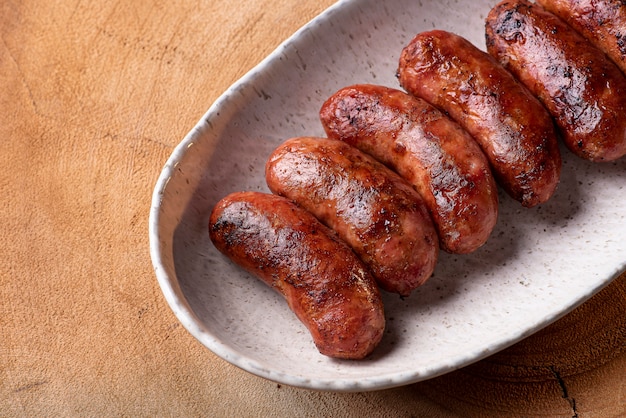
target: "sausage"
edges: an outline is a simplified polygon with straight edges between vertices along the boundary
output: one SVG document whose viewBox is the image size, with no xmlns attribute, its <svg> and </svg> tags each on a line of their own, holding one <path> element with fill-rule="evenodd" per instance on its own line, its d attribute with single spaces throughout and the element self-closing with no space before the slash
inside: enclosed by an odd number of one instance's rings
<svg viewBox="0 0 626 418">
<path fill-rule="evenodd" d="M 553 120 L 541 103 L 503 67 L 491 56 L 460 36 L 441 30 L 419 33 L 402 51 L 397 74 L 401 86 L 410 93 L 424 99 L 446 113 L 472 135 L 479 144 L 490 162 L 495 178 L 507 193 L 527 208 L 547 201 L 553 194 L 559 182 L 561 166 L 561 158 Z"/>
<path fill-rule="evenodd" d="M 373 85 L 356 85 L 343 88 L 330 97 L 323 105 L 320 111 L 320 119 L 329 138 L 339 139 L 369 154 L 398 173 L 418 191 L 426 203 L 438 233 L 441 249 L 453 253 L 470 253 L 485 243 L 492 231 L 497 219 L 498 199 L 496 186 L 486 158 L 473 138 L 457 124 L 427 102 L 396 89 Z"/>
<path fill-rule="evenodd" d="M 560 17 L 598 48 L 601 49 L 626 75 L 626 3 L 622 0 L 537 0 L 545 9 Z"/>
<path fill-rule="evenodd" d="M 381 294 L 366 266 L 359 260 L 349 247 L 310 213 L 283 197 L 262 192 L 238 192 L 225 196 L 214 208 L 209 219 L 209 235 L 216 248 L 234 262 L 255 275 L 284 296 L 290 308 L 309 330 L 320 353 L 331 357 L 349 359 L 360 359 L 370 354 L 382 338 L 385 322 Z"/>
<path fill-rule="evenodd" d="M 509 70 L 541 100 L 556 121 L 567 147 L 578 156 L 591 161 L 610 161 L 622 157 L 626 152 L 626 119 L 623 114 L 626 107 L 626 79 L 616 65 L 563 21 L 536 4 L 523 0 L 506 1 L 497 4 L 489 13 L 486 22 L 486 38 L 488 51 Z"/>
<path fill-rule="evenodd" d="M 346 242 L 369 268 L 380 287 L 387 291 L 407 296 L 432 275 L 438 255 L 438 237 L 422 198 L 405 180 L 370 156 L 343 142 L 325 138 L 300 137 L 287 140 L 272 153 L 266 164 L 266 182 L 272 192 L 290 199 L 308 211 L 333 230 Z"/>
</svg>

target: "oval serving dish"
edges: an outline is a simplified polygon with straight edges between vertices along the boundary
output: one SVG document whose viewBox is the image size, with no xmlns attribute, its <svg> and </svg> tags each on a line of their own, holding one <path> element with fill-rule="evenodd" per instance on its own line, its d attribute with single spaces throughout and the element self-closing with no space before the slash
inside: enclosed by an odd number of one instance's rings
<svg viewBox="0 0 626 418">
<path fill-rule="evenodd" d="M 225 360 L 256 375 L 285 384 L 317 390 L 360 391 L 389 388 L 428 379 L 456 369 L 501 350 L 561 317 L 607 285 L 626 265 L 626 204 L 626 158 L 609 164 L 586 163 L 562 148 L 563 164 L 561 184 L 549 203 L 527 210 L 501 192 L 499 221 L 487 244 L 474 253 L 461 256 L 442 253 L 433 277 L 406 299 L 383 292 L 388 327 L 381 344 L 370 357 L 361 361 L 339 361 L 324 357 L 316 350 L 306 329 L 295 317 L 281 296 L 228 261 L 212 246 L 207 233 L 207 219 L 214 204 L 230 192 L 245 190 L 267 191 L 263 172 L 266 159 L 275 147 L 290 137 L 324 135 L 317 113 L 323 102 L 339 88 L 355 83 L 373 83 L 399 88 L 395 75 L 400 50 L 420 31 L 436 28 L 457 32 L 484 50 L 484 18 L 495 2 L 470 0 L 447 1 L 375 0 L 341 0 L 301 29 L 221 96 L 173 152 L 160 175 L 153 194 L 149 230 L 151 255 L 159 284 L 170 307 L 186 329 L 206 347 Z"/>
</svg>

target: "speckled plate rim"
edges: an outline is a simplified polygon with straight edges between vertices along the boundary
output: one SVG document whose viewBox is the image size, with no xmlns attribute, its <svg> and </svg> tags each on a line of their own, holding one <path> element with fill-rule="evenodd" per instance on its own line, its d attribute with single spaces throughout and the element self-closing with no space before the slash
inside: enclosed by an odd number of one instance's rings
<svg viewBox="0 0 626 418">
<path fill-rule="evenodd" d="M 312 30 L 342 8 L 356 2 L 356 0 L 341 0 L 331 6 L 296 32 L 256 66 L 235 83 L 218 98 L 193 128 L 174 149 L 158 178 L 153 192 L 149 217 L 150 254 L 157 279 L 165 299 L 175 315 L 187 331 L 219 357 L 240 368 L 261 377 L 292 386 L 318 390 L 353 392 L 385 389 L 417 382 L 438 376 L 478 361 L 503 349 L 528 336 L 565 315 L 605 287 L 626 268 L 626 262 L 616 268 L 613 274 L 589 287 L 587 292 L 579 294 L 577 299 L 567 308 L 547 316 L 542 320 L 504 338 L 498 344 L 494 344 L 477 351 L 468 351 L 465 356 L 452 358 L 448 361 L 443 361 L 435 367 L 417 371 L 408 369 L 404 374 L 395 372 L 356 380 L 351 378 L 323 379 L 312 379 L 301 376 L 269 370 L 260 363 L 239 354 L 228 345 L 223 343 L 204 326 L 183 296 L 179 283 L 168 272 L 164 265 L 167 249 L 162 245 L 159 227 L 161 214 L 160 209 L 163 195 L 170 179 L 174 174 L 177 166 L 203 130 L 208 129 L 207 120 L 223 107 L 242 86 L 253 82 L 263 71 L 280 57 L 304 31 Z"/>
</svg>

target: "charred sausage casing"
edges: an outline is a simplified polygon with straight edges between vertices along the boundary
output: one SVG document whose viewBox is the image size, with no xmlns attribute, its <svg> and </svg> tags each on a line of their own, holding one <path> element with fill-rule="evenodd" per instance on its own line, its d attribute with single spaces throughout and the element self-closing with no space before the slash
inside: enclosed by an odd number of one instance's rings
<svg viewBox="0 0 626 418">
<path fill-rule="evenodd" d="M 385 322 L 380 292 L 373 278 L 365 266 L 345 243 L 311 214 L 283 197 L 259 192 L 238 192 L 224 197 L 214 208 L 210 216 L 209 231 L 210 237 L 217 249 L 237 264 L 257 276 L 285 297 L 288 305 L 309 330 L 319 351 L 326 356 L 348 359 L 360 359 L 372 352 L 382 338 Z"/>
<path fill-rule="evenodd" d="M 427 102 L 396 89 L 373 85 L 356 85 L 341 89 L 329 98 L 323 105 L 320 112 L 321 121 L 328 136 L 345 142 L 372 156 L 398 173 L 418 191 L 426 203 L 439 235 L 441 249 L 453 253 L 470 253 L 484 244 L 490 235 L 497 220 L 498 202 L 496 185 L 485 156 L 471 136 L 457 124 Z"/>
<path fill-rule="evenodd" d="M 547 10 L 560 17 L 602 51 L 626 74 L 626 2 L 622 0 L 538 0 L 537 2 Z"/>
<path fill-rule="evenodd" d="M 272 153 L 266 164 L 266 180 L 271 191 L 293 201 L 310 212 L 339 235 L 342 240 L 347 243 L 370 269 L 380 287 L 387 291 L 407 296 L 432 275 L 438 255 L 438 237 L 422 198 L 406 181 L 370 156 L 341 141 L 324 138 L 300 137 L 287 140 Z"/>
<path fill-rule="evenodd" d="M 626 107 L 626 79 L 619 69 L 603 52 L 592 45 L 563 21 L 539 5 L 524 0 L 502 1 L 489 12 L 486 23 L 486 38 L 488 51 L 509 70 L 541 100 L 556 121 L 567 147 L 580 157 L 593 161 L 610 161 L 622 157 L 626 152 L 626 119 L 623 114 Z"/>
<path fill-rule="evenodd" d="M 542 104 L 537 99 L 491 56 L 456 34 L 438 30 L 418 34 L 402 51 L 397 74 L 402 87 L 410 93 L 424 99 L 446 113 L 474 137 L 488 158 L 497 181 L 509 195 L 527 207 L 546 202 L 553 194 L 559 182 L 561 166 L 561 158 L 553 120 Z"/>
</svg>

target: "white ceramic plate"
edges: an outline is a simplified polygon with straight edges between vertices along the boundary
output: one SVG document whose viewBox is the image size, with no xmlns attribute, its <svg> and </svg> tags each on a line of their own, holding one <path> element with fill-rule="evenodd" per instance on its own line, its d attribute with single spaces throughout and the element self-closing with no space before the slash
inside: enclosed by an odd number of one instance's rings
<svg viewBox="0 0 626 418">
<path fill-rule="evenodd" d="M 546 205 L 526 210 L 502 193 L 499 221 L 487 245 L 471 255 L 455 256 L 442 253 L 434 276 L 407 299 L 384 293 L 387 327 L 383 340 L 373 355 L 364 361 L 338 361 L 319 355 L 307 333 L 278 294 L 225 259 L 211 244 L 207 231 L 208 214 L 216 202 L 230 192 L 242 190 L 267 191 L 263 173 L 266 158 L 277 145 L 289 137 L 304 135 L 324 135 L 317 113 L 323 101 L 342 86 L 366 82 L 398 87 L 395 75 L 398 57 L 403 46 L 418 32 L 435 28 L 454 31 L 484 49 L 484 19 L 494 1 L 454 0 L 341 1 L 308 24 L 221 96 L 172 154 L 155 187 L 150 217 L 151 254 L 159 283 L 171 308 L 188 331 L 218 356 L 251 373 L 289 385 L 324 390 L 357 391 L 387 388 L 424 380 L 461 367 L 501 350 L 562 316 L 605 286 L 625 268 L 626 206 L 626 158 L 611 164 L 589 164 L 563 150 L 564 163 L 561 183 L 555 196 Z"/>
</svg>

